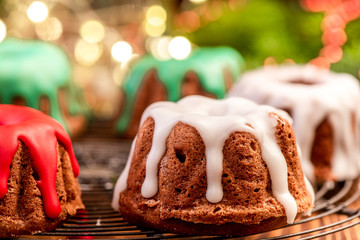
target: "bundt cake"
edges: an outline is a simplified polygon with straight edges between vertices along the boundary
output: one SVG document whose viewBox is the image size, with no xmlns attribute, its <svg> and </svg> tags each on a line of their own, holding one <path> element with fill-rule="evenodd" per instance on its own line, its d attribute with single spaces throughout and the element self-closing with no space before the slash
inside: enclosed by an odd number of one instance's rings
<svg viewBox="0 0 360 240">
<path fill-rule="evenodd" d="M 152 56 L 146 55 L 133 64 L 121 87 L 124 96 L 121 110 L 116 121 L 116 130 L 118 134 L 124 137 L 132 138 L 136 135 L 139 125 L 141 116 L 146 107 L 152 103 L 158 101 L 176 101 L 185 96 L 197 94 L 215 98 L 223 98 L 228 90 L 239 75 L 244 62 L 241 56 L 236 50 L 226 47 L 214 47 L 212 48 L 197 48 L 186 60 L 178 60 L 174 59 L 166 60 L 159 60 Z"/>
<path fill-rule="evenodd" d="M 278 66 L 267 66 L 263 68 L 247 72 L 231 90 L 228 95 L 246 97 L 260 104 L 267 104 L 287 111 L 292 117 L 295 134 L 302 153 L 303 167 L 305 173 L 311 181 L 320 183 L 326 181 L 352 179 L 358 177 L 360 172 L 360 128 L 360 110 L 358 105 L 360 101 L 360 90 L 358 80 L 349 74 L 337 73 L 310 65 L 282 65 Z"/>
<path fill-rule="evenodd" d="M 69 60 L 64 51 L 57 46 L 37 40 L 21 40 L 14 38 L 6 38 L 0 45 L 0 62 L 0 103 L 7 104 L 25 105 L 42 111 L 46 113 L 59 121 L 72 136 L 76 136 L 85 128 L 88 111 L 83 101 L 71 82 L 71 65 Z"/>
<path fill-rule="evenodd" d="M 126 167 L 116 183 L 112 205 L 115 209 L 120 210 L 125 220 L 143 226 L 181 234 L 194 235 L 245 235 L 269 230 L 293 222 L 296 216 L 311 210 L 313 203 L 313 190 L 303 174 L 293 131 L 286 113 L 268 106 L 261 106 L 242 98 L 233 98 L 217 100 L 199 96 L 187 96 L 177 103 L 169 102 L 158 102 L 151 105 L 144 112 L 138 134 L 134 140 Z"/>
<path fill-rule="evenodd" d="M 74 155 L 70 138 L 60 123 L 40 111 L 28 107 L 0 104 L 0 230 L 0 237 L 10 237 L 54 229 L 60 222 L 65 220 L 68 216 L 76 214 L 76 210 L 84 207 L 81 200 L 79 183 L 76 178 L 79 173 L 79 167 Z"/>
</svg>

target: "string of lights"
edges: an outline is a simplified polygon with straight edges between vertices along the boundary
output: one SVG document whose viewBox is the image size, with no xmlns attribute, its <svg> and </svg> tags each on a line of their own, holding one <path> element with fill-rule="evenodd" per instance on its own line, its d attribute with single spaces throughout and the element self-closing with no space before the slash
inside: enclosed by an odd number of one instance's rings
<svg viewBox="0 0 360 240">
<path fill-rule="evenodd" d="M 324 46 L 319 52 L 319 56 L 311 61 L 313 64 L 327 68 L 329 68 L 332 64 L 340 61 L 343 57 L 343 53 L 342 46 L 346 43 L 347 39 L 347 35 L 345 31 L 346 25 L 350 22 L 360 17 L 360 0 L 349 0 L 345 1 L 339 0 L 302 0 L 302 3 L 305 9 L 314 12 L 324 12 L 325 14 L 322 24 L 323 33 L 322 40 Z"/>
<path fill-rule="evenodd" d="M 90 104 L 99 115 L 109 116 L 114 112 L 116 107 L 109 103 L 109 99 L 118 97 L 114 83 L 120 86 L 128 68 L 128 63 L 147 51 L 160 59 L 185 59 L 191 52 L 191 44 L 186 38 L 179 36 L 172 37 L 164 35 L 166 29 L 167 13 L 164 7 L 158 4 L 146 6 L 143 10 L 135 9 L 132 13 L 135 21 L 142 22 L 138 24 L 128 23 L 129 27 L 123 26 L 118 27 L 108 23 L 99 16 L 102 8 L 95 9 L 91 6 L 89 1 L 44 1 L 12 1 L 6 0 L 3 4 L 6 13 L 4 18 L 0 19 L 0 42 L 8 36 L 29 39 L 37 38 L 46 41 L 53 42 L 63 47 L 74 61 L 74 81 L 84 89 L 91 88 L 96 97 L 91 95 L 87 96 Z M 138 33 L 135 39 L 126 36 L 128 30 Z M 119 13 L 125 13 L 129 8 L 130 3 L 123 5 Z"/>
</svg>

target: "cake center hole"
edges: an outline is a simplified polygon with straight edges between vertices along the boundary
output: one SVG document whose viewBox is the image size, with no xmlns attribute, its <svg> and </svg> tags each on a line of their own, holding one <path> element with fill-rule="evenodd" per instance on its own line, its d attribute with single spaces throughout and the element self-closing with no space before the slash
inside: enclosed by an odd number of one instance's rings
<svg viewBox="0 0 360 240">
<path fill-rule="evenodd" d="M 184 153 L 182 149 L 175 149 L 176 156 L 178 160 L 182 163 L 184 163 L 186 159 L 186 155 Z"/>
<path fill-rule="evenodd" d="M 312 80 L 298 79 L 292 79 L 294 80 L 290 80 L 289 83 L 292 84 L 307 85 L 315 85 L 320 83 L 318 82 L 316 82 Z"/>
</svg>

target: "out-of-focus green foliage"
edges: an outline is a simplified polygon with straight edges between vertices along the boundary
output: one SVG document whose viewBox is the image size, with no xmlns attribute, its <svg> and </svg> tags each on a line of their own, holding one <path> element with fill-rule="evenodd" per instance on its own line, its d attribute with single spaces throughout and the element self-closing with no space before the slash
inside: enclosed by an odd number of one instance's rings
<svg viewBox="0 0 360 240">
<path fill-rule="evenodd" d="M 314 58 L 317 57 L 322 46 L 321 38 L 322 34 L 321 27 L 321 22 L 323 18 L 323 13 L 313 13 L 305 11 L 300 5 L 299 1 L 269 0 L 250 0 L 246 5 L 234 11 L 227 8 L 221 18 L 194 32 L 188 35 L 191 41 L 200 46 L 209 45 L 226 45 L 231 46 L 240 51 L 246 60 L 248 69 L 261 66 L 267 57 L 274 57 L 279 64 L 289 57 L 298 63 L 305 63 Z"/>
</svg>

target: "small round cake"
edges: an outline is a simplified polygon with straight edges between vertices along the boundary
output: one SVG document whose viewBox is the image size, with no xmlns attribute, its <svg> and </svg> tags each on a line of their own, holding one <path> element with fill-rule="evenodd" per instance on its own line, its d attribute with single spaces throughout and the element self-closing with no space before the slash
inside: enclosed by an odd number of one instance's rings
<svg viewBox="0 0 360 240">
<path fill-rule="evenodd" d="M 293 118 L 293 125 L 297 140 L 302 152 L 303 167 L 305 173 L 311 181 L 322 182 L 329 180 L 338 180 L 353 179 L 359 176 L 360 170 L 360 163 L 359 159 L 360 153 L 360 112 L 358 104 L 360 103 L 360 90 L 358 80 L 349 74 L 337 73 L 310 65 L 282 65 L 278 66 L 268 66 L 245 73 L 236 85 L 230 91 L 228 95 L 248 98 L 260 104 L 267 104 L 287 111 Z"/>
<path fill-rule="evenodd" d="M 146 55 L 133 64 L 121 87 L 124 97 L 120 114 L 116 124 L 116 131 L 122 136 L 131 138 L 136 135 L 139 125 L 141 116 L 146 107 L 152 103 L 158 101 L 177 101 L 185 96 L 192 95 L 202 95 L 214 98 L 223 98 L 228 90 L 240 74 L 241 68 L 244 64 L 243 58 L 236 50 L 226 47 L 214 47 L 212 48 L 199 48 L 193 51 L 187 59 L 181 60 L 172 59 L 168 60 L 159 60 L 152 56 Z"/>
<path fill-rule="evenodd" d="M 28 107 L 0 104 L 0 230 L 0 238 L 16 236 L 51 230 L 71 215 L 75 215 L 77 210 L 84 207 L 82 203 L 79 184 L 76 178 L 79 173 L 79 167 L 74 155 L 70 138 L 60 123 L 42 112 Z"/>
<path fill-rule="evenodd" d="M 313 190 L 304 176 L 299 158 L 294 134 L 287 113 L 268 106 L 258 105 L 249 100 L 240 98 L 231 98 L 223 100 L 217 100 L 199 96 L 188 96 L 176 103 L 170 102 L 158 102 L 151 105 L 144 112 L 138 134 L 134 140 L 126 167 L 118 180 L 114 191 L 113 204 L 114 209 L 120 210 L 125 220 L 135 224 L 170 232 L 189 235 L 245 235 L 270 230 L 293 222 L 297 215 L 310 211 L 313 205 Z"/>
<path fill-rule="evenodd" d="M 87 108 L 71 82 L 71 65 L 67 56 L 63 50 L 55 45 L 37 40 L 21 40 L 13 38 L 6 38 L 0 45 L 0 62 L 0 103 L 7 104 L 25 105 L 40 110 L 58 120 L 73 137 L 77 135 L 86 127 L 86 122 Z"/>
</svg>

